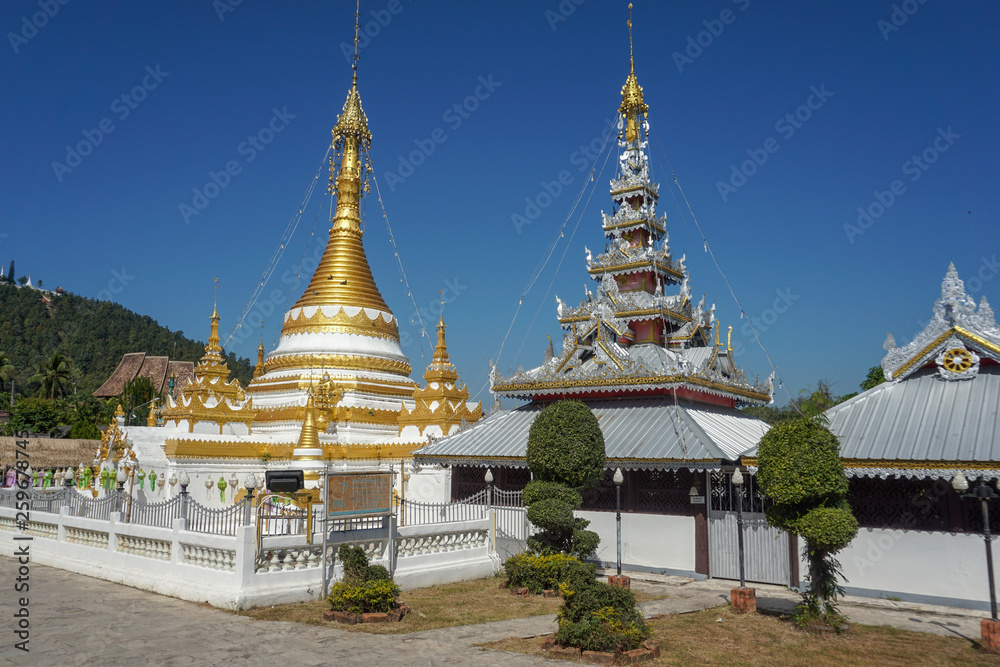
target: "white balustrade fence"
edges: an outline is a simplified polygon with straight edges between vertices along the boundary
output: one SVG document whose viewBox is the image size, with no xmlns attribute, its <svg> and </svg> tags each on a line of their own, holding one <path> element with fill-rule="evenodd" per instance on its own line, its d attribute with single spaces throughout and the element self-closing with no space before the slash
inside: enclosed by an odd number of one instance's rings
<svg viewBox="0 0 1000 667">
<path fill-rule="evenodd" d="M 404 500 L 400 509 L 401 525 L 423 525 L 482 519 L 486 517 L 488 509 L 487 502 L 487 490 L 482 490 L 467 498 L 457 502 L 445 503 L 425 503 L 408 500 Z"/>
</svg>

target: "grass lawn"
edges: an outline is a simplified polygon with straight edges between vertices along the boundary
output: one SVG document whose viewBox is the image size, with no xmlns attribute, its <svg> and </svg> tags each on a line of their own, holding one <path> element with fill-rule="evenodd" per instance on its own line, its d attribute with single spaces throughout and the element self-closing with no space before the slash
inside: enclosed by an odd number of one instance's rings
<svg viewBox="0 0 1000 667">
<path fill-rule="evenodd" d="M 661 657 L 648 665 L 770 665 L 816 667 L 822 666 L 953 665 L 971 666 L 1000 664 L 1000 658 L 976 648 L 967 640 L 895 629 L 887 626 L 864 626 L 855 624 L 844 635 L 816 635 L 797 630 L 787 617 L 762 614 L 738 615 L 731 613 L 727 606 L 694 613 L 664 616 L 650 621 L 654 640 L 660 644 Z M 547 656 L 540 648 L 541 639 L 512 639 L 484 644 L 486 648 Z"/>
<path fill-rule="evenodd" d="M 499 589 L 501 578 L 483 579 L 428 588 L 403 591 L 399 600 L 412 610 L 400 623 L 346 625 L 322 620 L 321 614 L 330 608 L 325 600 L 252 608 L 235 613 L 260 620 L 289 621 L 378 634 L 398 634 L 556 613 L 561 603 L 561 599 L 538 596 L 523 598 L 512 595 L 505 589 Z M 663 596 L 636 591 L 638 601 L 663 598 Z"/>
</svg>

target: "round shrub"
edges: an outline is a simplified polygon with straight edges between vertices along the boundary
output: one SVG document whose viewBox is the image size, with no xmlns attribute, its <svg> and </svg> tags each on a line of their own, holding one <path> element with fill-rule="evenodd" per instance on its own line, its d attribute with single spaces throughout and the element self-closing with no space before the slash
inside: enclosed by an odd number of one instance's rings
<svg viewBox="0 0 1000 667">
<path fill-rule="evenodd" d="M 560 611 L 556 641 L 563 645 L 576 647 L 584 650 L 620 653 L 638 648 L 651 633 L 643 618 L 641 611 L 637 609 L 634 595 L 630 590 L 611 586 L 593 580 L 575 589 L 568 585 L 561 586 L 565 601 Z"/>
<path fill-rule="evenodd" d="M 839 454 L 839 443 L 835 435 L 822 425 L 812 420 L 784 421 L 773 426 L 760 440 L 757 457 L 759 468 L 757 480 L 762 492 L 777 503 L 796 505 L 807 502 L 820 503 L 829 498 L 848 494 L 848 483 Z"/>
<path fill-rule="evenodd" d="M 527 508 L 527 517 L 530 522 L 544 530 L 563 532 L 568 532 L 573 530 L 575 523 L 572 507 L 559 499 L 547 498 L 533 503 Z"/>
<path fill-rule="evenodd" d="M 780 518 L 786 530 L 798 535 L 807 541 L 812 548 L 827 551 L 839 551 L 851 543 L 858 531 L 858 522 L 851 510 L 840 507 L 814 507 L 794 510 L 790 512 L 774 511 L 774 509 L 788 507 L 781 505 L 775 505 L 768 514 L 768 520 L 774 514 L 785 514 Z"/>
<path fill-rule="evenodd" d="M 568 505 L 573 509 L 579 508 L 582 504 L 582 497 L 579 492 L 563 484 L 556 482 L 537 480 L 532 480 L 525 487 L 522 493 L 522 501 L 524 505 L 529 506 L 541 500 L 552 499 L 560 500 Z"/>
<path fill-rule="evenodd" d="M 550 405 L 541 411 L 531 425 L 527 444 L 526 461 L 535 478 L 542 481 L 560 482 L 574 488 L 592 487 L 602 476 L 605 464 L 605 444 L 597 419 L 586 405 L 576 400 L 563 400 Z"/>
<path fill-rule="evenodd" d="M 596 532 L 579 528 L 573 531 L 572 553 L 579 558 L 587 558 L 596 552 L 600 542 L 600 537 Z"/>
</svg>

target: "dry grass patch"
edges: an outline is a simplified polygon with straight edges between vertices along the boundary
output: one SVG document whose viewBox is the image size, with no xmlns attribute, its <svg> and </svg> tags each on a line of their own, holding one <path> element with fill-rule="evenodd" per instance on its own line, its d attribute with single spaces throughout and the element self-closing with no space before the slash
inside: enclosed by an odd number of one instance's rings
<svg viewBox="0 0 1000 667">
<path fill-rule="evenodd" d="M 329 604 L 324 600 L 251 608 L 236 613 L 260 620 L 295 622 L 377 634 L 396 634 L 528 617 L 556 613 L 561 603 L 561 599 L 536 596 L 521 598 L 499 588 L 500 579 L 489 578 L 427 588 L 403 591 L 398 600 L 412 611 L 399 623 L 347 625 L 322 620 L 321 613 L 329 609 Z"/>
<path fill-rule="evenodd" d="M 853 626 L 845 635 L 816 635 L 803 632 L 794 627 L 786 616 L 780 617 L 762 614 L 733 615 L 726 606 L 694 613 L 664 616 L 649 621 L 653 631 L 652 640 L 661 645 L 661 657 L 648 665 L 774 665 L 807 667 L 947 665 L 979 666 L 1000 664 L 998 657 L 976 648 L 967 640 L 895 629 L 887 626 Z M 512 639 L 483 644 L 486 648 L 547 656 L 541 649 L 539 639 Z"/>
</svg>

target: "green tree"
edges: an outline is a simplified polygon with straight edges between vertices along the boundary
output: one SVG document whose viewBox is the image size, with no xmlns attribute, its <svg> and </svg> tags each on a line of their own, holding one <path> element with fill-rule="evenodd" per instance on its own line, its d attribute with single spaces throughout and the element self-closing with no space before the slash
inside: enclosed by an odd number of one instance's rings
<svg viewBox="0 0 1000 667">
<path fill-rule="evenodd" d="M 50 353 L 49 357 L 38 365 L 36 374 L 30 380 L 40 383 L 39 398 L 56 399 L 69 394 L 77 374 L 72 361 L 61 351 L 56 350 Z"/>
<path fill-rule="evenodd" d="M 18 284 L 22 286 L 26 285 L 27 281 L 28 280 L 26 276 L 22 275 L 17 280 Z"/>
<path fill-rule="evenodd" d="M 152 399 L 157 396 L 155 388 L 151 380 L 144 376 L 138 376 L 126 382 L 118 398 L 118 402 L 121 404 L 126 417 L 126 426 L 145 425 Z"/>
<path fill-rule="evenodd" d="M 835 604 L 844 589 L 839 585 L 840 567 L 834 555 L 848 545 L 857 533 L 858 523 L 847 502 L 848 482 L 839 454 L 839 441 L 820 419 L 802 419 L 776 424 L 759 441 L 757 479 L 761 492 L 775 503 L 766 512 L 768 523 L 805 539 L 804 555 L 809 563 L 809 585 L 797 610 L 796 617 L 801 624 L 818 618 L 838 629 L 844 624 Z"/>
<path fill-rule="evenodd" d="M 61 422 L 58 404 L 54 401 L 41 398 L 22 398 L 15 402 L 10 419 L 5 430 L 9 434 L 25 432 L 33 433 L 52 434 Z"/>
<path fill-rule="evenodd" d="M 594 554 L 600 541 L 597 534 L 587 529 L 589 521 L 573 517 L 573 513 L 582 503 L 581 490 L 594 486 L 603 474 L 605 466 L 605 444 L 598 422 L 588 407 L 579 401 L 563 400 L 544 408 L 534 420 L 529 432 L 526 460 L 534 479 L 525 487 L 522 498 L 527 508 L 527 519 L 542 530 L 528 539 L 528 547 L 543 553 L 559 552 L 570 553 L 582 558 Z"/>
<path fill-rule="evenodd" d="M 5 352 L 0 351 L 0 380 L 3 383 L 9 382 L 14 376 L 15 369 L 11 362 L 9 355 Z M 3 385 L 0 385 L 1 389 Z"/>
<path fill-rule="evenodd" d="M 885 382 L 885 379 L 882 367 L 879 364 L 879 366 L 870 367 L 866 379 L 859 385 L 863 392 L 873 388 L 878 385 Z"/>
</svg>

